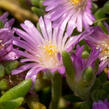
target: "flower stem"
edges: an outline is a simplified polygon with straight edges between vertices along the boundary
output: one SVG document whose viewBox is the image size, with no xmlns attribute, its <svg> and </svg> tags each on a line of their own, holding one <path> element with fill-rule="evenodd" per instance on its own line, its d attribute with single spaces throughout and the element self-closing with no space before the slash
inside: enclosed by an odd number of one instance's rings
<svg viewBox="0 0 109 109">
<path fill-rule="evenodd" d="M 58 109 L 58 106 L 61 95 L 62 87 L 62 82 L 61 75 L 60 74 L 56 72 L 53 76 L 51 82 L 52 80 L 52 99 L 49 109 Z"/>
<path fill-rule="evenodd" d="M 109 18 L 103 18 L 96 20 L 94 23 L 94 24 L 102 21 L 109 20 Z"/>
</svg>

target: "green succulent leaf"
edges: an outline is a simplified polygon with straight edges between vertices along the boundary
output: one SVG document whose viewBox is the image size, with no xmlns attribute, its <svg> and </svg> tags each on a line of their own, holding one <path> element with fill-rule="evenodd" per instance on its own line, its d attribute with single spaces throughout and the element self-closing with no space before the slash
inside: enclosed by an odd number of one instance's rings
<svg viewBox="0 0 109 109">
<path fill-rule="evenodd" d="M 0 109 L 15 109 L 19 107 L 22 103 L 24 100 L 24 98 L 20 97 L 19 98 L 8 101 L 0 103 Z"/>
<path fill-rule="evenodd" d="M 16 86 L 7 91 L 2 97 L 1 95 L 0 102 L 0 103 L 5 102 L 10 100 L 15 99 L 19 97 L 24 97 L 27 93 L 31 87 L 32 83 L 32 80 L 30 79 L 26 79 L 28 80 L 25 80 Z"/>
<path fill-rule="evenodd" d="M 108 31 L 103 22 L 102 23 L 101 21 L 97 23 L 98 27 L 99 25 L 103 31 L 107 34 L 108 34 Z"/>
<path fill-rule="evenodd" d="M 41 0 L 31 0 L 32 4 L 36 6 L 39 6 L 39 1 Z"/>
<path fill-rule="evenodd" d="M 6 73 L 8 74 L 11 73 L 12 70 L 17 68 L 19 64 L 20 63 L 16 60 L 14 61 L 9 61 L 5 63 L 4 64 Z"/>
<path fill-rule="evenodd" d="M 31 0 L 32 4 L 36 7 L 44 9 L 45 8 L 42 3 L 43 3 L 44 0 Z"/>
<path fill-rule="evenodd" d="M 103 9 L 104 13 L 109 14 L 109 1 L 108 1 L 104 4 Z"/>
<path fill-rule="evenodd" d="M 44 10 L 41 9 L 36 7 L 32 7 L 32 11 L 37 15 L 39 16 L 43 16 L 44 14 Z"/>
<path fill-rule="evenodd" d="M 63 62 L 66 69 L 66 72 L 67 76 L 73 80 L 74 78 L 75 69 L 69 54 L 68 53 L 64 51 L 62 54 Z"/>
<path fill-rule="evenodd" d="M 96 11 L 94 15 L 95 15 L 96 19 L 100 19 L 105 17 L 105 14 L 102 8 L 100 8 L 100 9 Z"/>
</svg>

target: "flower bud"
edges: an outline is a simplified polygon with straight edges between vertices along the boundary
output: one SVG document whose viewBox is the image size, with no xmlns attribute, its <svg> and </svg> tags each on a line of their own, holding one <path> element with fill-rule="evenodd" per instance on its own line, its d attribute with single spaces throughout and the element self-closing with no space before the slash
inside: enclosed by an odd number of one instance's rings
<svg viewBox="0 0 109 109">
<path fill-rule="evenodd" d="M 85 58 L 87 59 L 89 57 L 89 53 L 87 51 L 83 51 L 82 54 L 82 58 L 86 59 Z"/>
<path fill-rule="evenodd" d="M 90 67 L 89 67 L 84 71 L 83 78 L 84 80 L 89 81 L 93 79 L 93 69 Z"/>
<path fill-rule="evenodd" d="M 95 81 L 96 76 L 95 71 L 92 66 L 97 57 L 96 55 L 98 55 L 97 53 L 95 56 L 95 51 L 92 51 L 91 54 L 87 60 L 82 58 L 81 59 L 81 54 L 78 52 L 72 55 L 72 57 L 70 57 L 70 56 L 67 52 L 63 52 L 62 56 L 63 60 L 63 63 L 66 69 L 66 79 L 69 86 L 75 94 L 83 99 L 88 99 L 90 91 L 90 90 L 92 87 Z M 80 51 L 83 49 L 80 47 L 78 51 Z"/>
</svg>

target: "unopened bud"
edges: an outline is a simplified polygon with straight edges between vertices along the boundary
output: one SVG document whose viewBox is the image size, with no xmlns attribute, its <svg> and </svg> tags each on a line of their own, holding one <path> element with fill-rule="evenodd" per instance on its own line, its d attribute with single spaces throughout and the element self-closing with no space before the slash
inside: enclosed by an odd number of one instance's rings
<svg viewBox="0 0 109 109">
<path fill-rule="evenodd" d="M 85 71 L 83 75 L 83 79 L 87 81 L 90 81 L 93 77 L 93 69 L 90 67 L 88 67 Z"/>
<path fill-rule="evenodd" d="M 83 51 L 82 54 L 82 58 L 86 59 L 90 56 L 89 55 L 88 51 Z"/>
</svg>

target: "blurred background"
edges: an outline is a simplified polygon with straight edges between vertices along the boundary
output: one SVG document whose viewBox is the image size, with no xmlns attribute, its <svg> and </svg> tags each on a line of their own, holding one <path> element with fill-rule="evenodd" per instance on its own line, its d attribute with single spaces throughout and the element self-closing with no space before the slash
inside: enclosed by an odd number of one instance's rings
<svg viewBox="0 0 109 109">
<path fill-rule="evenodd" d="M 4 11 L 8 11 L 11 15 L 12 16 L 20 22 L 22 22 L 26 19 L 28 19 L 34 22 L 37 22 L 38 20 L 38 16 L 33 13 L 31 9 L 32 5 L 32 4 L 30 0 L 0 0 L 0 13 L 1 15 Z"/>
</svg>

